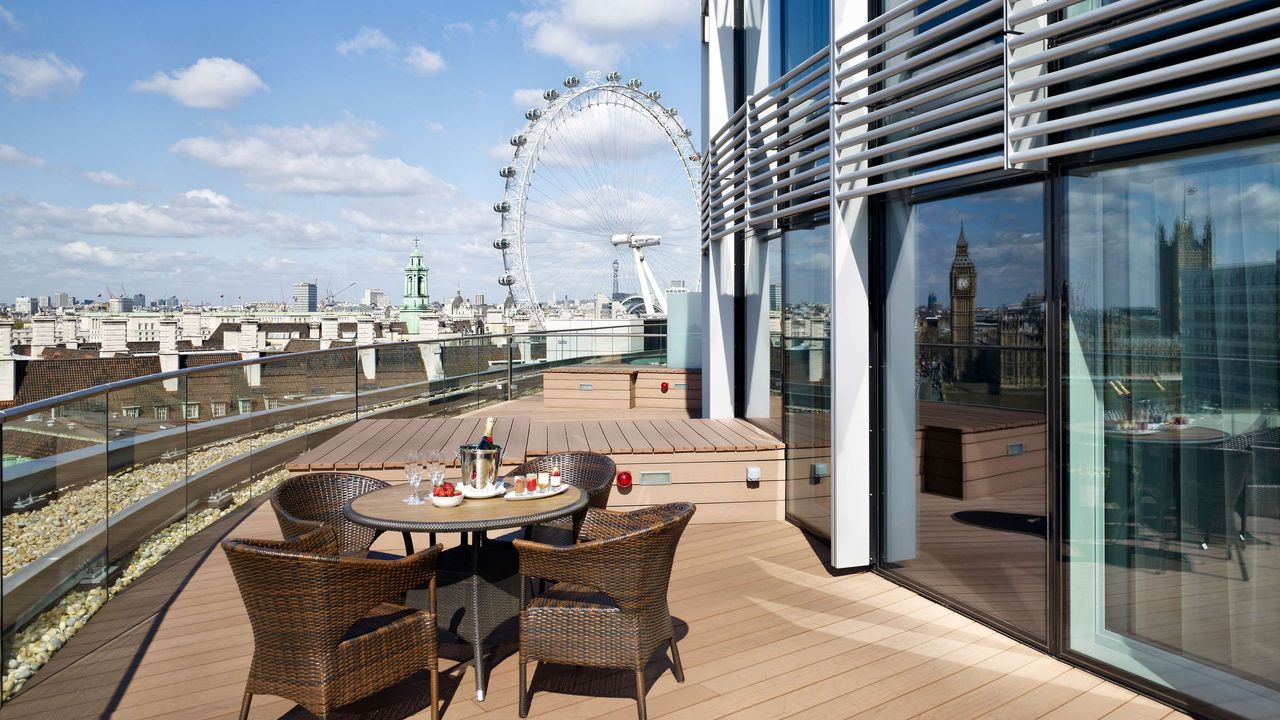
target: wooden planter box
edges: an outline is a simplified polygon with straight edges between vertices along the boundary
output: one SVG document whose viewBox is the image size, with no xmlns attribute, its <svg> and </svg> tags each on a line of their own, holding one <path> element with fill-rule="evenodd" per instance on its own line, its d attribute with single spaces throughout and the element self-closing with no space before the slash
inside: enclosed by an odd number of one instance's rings
<svg viewBox="0 0 1280 720">
<path fill-rule="evenodd" d="M 1046 480 L 1046 421 L 1042 413 L 921 401 L 917 403 L 917 467 L 922 491 L 963 499 L 985 497 L 1023 487 L 1044 487 Z"/>
</svg>

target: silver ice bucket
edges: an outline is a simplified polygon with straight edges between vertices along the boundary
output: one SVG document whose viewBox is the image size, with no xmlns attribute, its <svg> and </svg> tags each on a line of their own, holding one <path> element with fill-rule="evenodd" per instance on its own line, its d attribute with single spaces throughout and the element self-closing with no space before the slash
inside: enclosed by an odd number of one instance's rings
<svg viewBox="0 0 1280 720">
<path fill-rule="evenodd" d="M 497 479 L 502 458 L 502 446 L 496 445 L 487 449 L 482 449 L 473 444 L 466 444 L 459 447 L 459 458 L 462 482 L 478 490 L 490 490 Z"/>
</svg>

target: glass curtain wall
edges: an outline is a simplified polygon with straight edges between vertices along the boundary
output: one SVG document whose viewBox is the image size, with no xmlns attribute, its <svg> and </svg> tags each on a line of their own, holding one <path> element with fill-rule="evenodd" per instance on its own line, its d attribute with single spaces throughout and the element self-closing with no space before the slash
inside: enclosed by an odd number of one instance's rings
<svg viewBox="0 0 1280 720">
<path fill-rule="evenodd" d="M 831 399 L 830 335 L 831 285 L 830 225 L 825 223 L 784 230 L 780 244 L 782 280 L 779 296 L 780 306 L 779 368 L 770 374 L 780 377 L 783 438 L 786 444 L 786 513 L 791 520 L 824 537 L 830 537 L 831 523 L 830 421 Z"/>
<path fill-rule="evenodd" d="M 1066 306 L 1063 370 L 1067 561 L 1065 569 L 1068 648 L 1245 717 L 1274 717 L 1280 698 L 1280 432 L 1280 143 L 1272 141 L 1164 156 L 1074 172 L 1064 179 Z"/>
<path fill-rule="evenodd" d="M 940 199 L 916 201 L 904 193 L 885 202 L 886 247 L 884 405 L 884 459 L 881 568 L 971 608 L 1043 643 L 1047 635 L 1047 534 L 1046 398 L 1043 183 L 1035 183 Z"/>
</svg>

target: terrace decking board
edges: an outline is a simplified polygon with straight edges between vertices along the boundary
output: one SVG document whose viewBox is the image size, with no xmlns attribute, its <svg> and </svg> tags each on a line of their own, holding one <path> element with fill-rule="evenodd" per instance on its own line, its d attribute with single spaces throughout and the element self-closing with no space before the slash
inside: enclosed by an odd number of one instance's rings
<svg viewBox="0 0 1280 720">
<path fill-rule="evenodd" d="M 614 453 L 632 453 L 632 445 L 616 421 L 600 421 L 600 427 Z"/>
<path fill-rule="evenodd" d="M 796 717 L 857 718 L 924 716 L 960 720 L 979 717 L 1100 719 L 1185 718 L 1175 711 L 1022 646 L 970 620 L 871 573 L 831 575 L 823 565 L 824 556 L 793 526 L 776 522 L 690 526 L 677 550 L 669 596 L 687 679 L 677 684 L 662 653 L 650 660 L 646 698 L 651 718 L 700 720 Z M 5 720 L 36 718 L 152 718 L 156 720 L 235 717 L 252 657 L 253 640 L 225 555 L 215 547 L 194 559 L 169 603 L 108 643 L 82 655 L 4 706 Z M 631 674 L 583 673 L 533 666 L 532 718 L 635 718 Z M 478 704 L 471 693 L 470 666 L 441 659 L 441 695 L 447 701 L 443 718 L 507 718 L 516 716 L 517 656 L 507 655 L 493 666 L 487 701 Z M 269 508 L 261 505 L 229 532 L 232 537 L 279 538 L 278 527 Z M 291 702 L 271 696 L 254 696 L 250 717 L 256 720 L 301 715 Z M 425 683 L 416 677 L 364 707 L 368 710 L 425 694 Z M 400 536 L 386 533 L 373 547 L 380 550 L 399 551 Z M 110 605 L 81 632 L 88 633 L 112 611 Z M 111 602 L 130 603 L 132 588 Z M 447 545 L 456 543 L 455 535 L 440 536 Z"/>
<path fill-rule="evenodd" d="M 372 437 L 366 444 L 334 464 L 336 470 L 353 470 L 361 467 L 374 465 L 368 458 L 377 453 L 389 442 L 395 437 L 398 425 L 379 425 Z M 385 423 L 390 421 L 382 420 L 375 420 L 374 423 Z"/>
<path fill-rule="evenodd" d="M 349 430 L 340 433 L 339 437 L 345 437 L 345 442 L 339 444 L 324 455 L 317 458 L 313 465 L 314 469 L 327 470 L 336 470 L 336 463 L 345 458 L 353 452 L 357 452 L 362 445 L 370 441 L 377 435 L 378 423 L 387 422 L 383 420 L 367 420 L 355 422 Z"/>
<path fill-rule="evenodd" d="M 424 433 L 429 421 L 428 419 L 416 419 L 406 424 L 391 437 L 375 454 L 370 456 L 366 461 L 371 465 L 377 463 L 378 467 L 386 467 L 386 463 L 398 454 L 405 445 L 418 435 Z"/>
<path fill-rule="evenodd" d="M 504 447 L 504 462 L 509 462 L 513 464 L 521 464 L 527 461 L 526 451 L 529 437 L 530 419 L 524 416 L 514 418 L 508 438 L 508 445 Z"/>
<path fill-rule="evenodd" d="M 405 464 L 409 453 L 419 453 L 436 446 L 435 442 L 443 440 L 442 434 L 446 435 L 453 432 L 453 425 L 443 418 L 431 418 L 422 427 L 421 433 L 414 439 L 406 442 L 397 453 L 383 462 L 383 468 L 401 469 Z"/>
<path fill-rule="evenodd" d="M 613 452 L 610 444 L 607 440 L 603 429 L 600 422 L 583 422 L 583 430 L 588 449 L 592 452 L 608 455 Z"/>
</svg>

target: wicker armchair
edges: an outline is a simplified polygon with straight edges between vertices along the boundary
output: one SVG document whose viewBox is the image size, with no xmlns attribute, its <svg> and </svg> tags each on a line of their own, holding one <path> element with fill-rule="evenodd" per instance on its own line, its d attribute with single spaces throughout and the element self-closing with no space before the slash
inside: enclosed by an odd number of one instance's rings
<svg viewBox="0 0 1280 720">
<path fill-rule="evenodd" d="M 529 582 L 522 583 L 522 609 L 520 617 L 519 715 L 526 718 L 530 701 L 526 680 L 527 662 L 534 661 L 584 666 L 631 669 L 635 674 L 639 719 L 646 720 L 644 668 L 654 652 L 669 643 L 674 676 L 681 683 L 684 679 L 667 602 L 667 593 L 676 548 L 681 535 L 697 508 L 691 503 L 675 503 L 625 513 L 589 508 L 583 523 L 583 535 L 593 539 L 571 546 L 555 546 L 515 539 L 522 575 L 555 581 L 543 594 L 529 600 Z"/>
<path fill-rule="evenodd" d="M 332 526 L 323 526 L 293 541 L 227 540 L 222 543 L 246 607 L 254 634 L 254 653 L 239 718 L 247 718 L 253 694 L 268 694 L 290 699 L 318 717 L 326 718 L 333 710 L 402 682 L 423 668 L 429 669 L 432 720 L 438 720 L 438 647 L 435 610 L 435 565 L 442 546 L 435 546 L 405 558 L 385 560 L 337 556 L 338 538 Z M 407 589 L 426 583 L 430 603 L 426 610 L 414 610 L 399 603 Z"/>
<path fill-rule="evenodd" d="M 270 501 L 285 539 L 295 539 L 323 525 L 331 525 L 338 539 L 339 554 L 374 557 L 384 559 L 396 557 L 388 554 L 369 552 L 370 547 L 382 531 L 352 522 L 343 515 L 343 507 L 355 497 L 391 485 L 378 479 L 352 473 L 318 472 L 290 477 L 282 482 L 271 495 Z M 406 554 L 413 554 L 412 540 L 409 533 L 403 533 Z"/>
<path fill-rule="evenodd" d="M 603 509 L 607 507 L 617 467 L 609 456 L 580 451 L 551 454 L 527 462 L 515 468 L 508 475 L 550 472 L 553 468 L 560 467 L 562 482 L 578 488 L 588 495 L 588 507 Z M 564 518 L 530 528 L 528 539 L 551 544 L 572 544 L 575 540 L 572 536 L 572 518 Z"/>
</svg>

